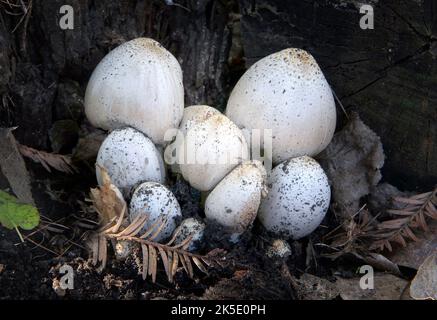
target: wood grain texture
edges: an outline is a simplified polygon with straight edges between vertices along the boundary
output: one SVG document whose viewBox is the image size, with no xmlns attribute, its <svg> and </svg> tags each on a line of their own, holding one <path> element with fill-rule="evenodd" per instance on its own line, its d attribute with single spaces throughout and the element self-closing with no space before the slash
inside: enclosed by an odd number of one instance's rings
<svg viewBox="0 0 437 320">
<path fill-rule="evenodd" d="M 411 1 L 388 0 L 384 1 L 374 1 L 375 30 L 363 30 L 359 27 L 360 15 L 358 1 L 349 0 L 299 1 L 259 0 L 239 0 L 242 13 L 242 39 L 248 65 L 269 54 L 288 47 L 304 48 L 314 55 L 339 98 L 348 110 L 356 109 L 364 121 L 381 137 L 387 157 L 384 173 L 386 178 L 401 186 L 411 189 L 419 185 L 433 186 L 437 181 L 437 62 L 436 57 L 437 5 L 433 0 Z"/>
</svg>

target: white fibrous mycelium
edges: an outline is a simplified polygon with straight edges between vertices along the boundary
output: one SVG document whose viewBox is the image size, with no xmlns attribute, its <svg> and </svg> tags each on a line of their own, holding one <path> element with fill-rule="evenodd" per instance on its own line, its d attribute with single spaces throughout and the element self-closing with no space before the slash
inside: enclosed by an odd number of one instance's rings
<svg viewBox="0 0 437 320">
<path fill-rule="evenodd" d="M 165 170 L 163 161 L 161 155 L 152 142 L 141 132 L 132 128 L 125 128 L 112 131 L 103 142 L 99 150 L 96 161 L 97 165 L 106 169 L 111 179 L 112 183 L 120 189 L 124 195 L 128 195 L 132 188 L 141 182 L 150 181 L 164 183 L 165 179 Z M 100 186 L 103 182 L 100 174 L 100 170 L 96 170 L 97 180 Z"/>
<path fill-rule="evenodd" d="M 87 86 L 84 103 L 87 117 L 94 126 L 109 130 L 129 126 L 138 129 L 148 136 L 156 144 L 163 144 L 166 131 L 172 128 L 177 128 L 182 117 L 184 106 L 184 93 L 182 79 L 182 70 L 176 58 L 156 41 L 146 38 L 137 38 L 119 46 L 106 55 L 93 72 Z"/>
<path fill-rule="evenodd" d="M 266 229 L 278 235 L 288 238 L 299 239 L 313 232 L 320 224 L 325 216 L 329 206 L 331 193 L 327 177 L 320 165 L 313 159 L 306 156 L 291 159 L 280 164 L 273 169 L 268 179 L 268 196 L 262 201 L 259 212 L 259 219 Z"/>
<path fill-rule="evenodd" d="M 148 215 L 148 219 L 143 228 L 143 232 L 145 232 L 155 224 L 159 225 L 159 219 L 162 219 L 167 222 L 161 231 L 154 240 L 161 241 L 169 237 L 173 232 L 182 219 L 181 209 L 177 200 L 171 191 L 161 184 L 154 182 L 145 182 L 138 186 L 134 192 L 130 203 L 129 212 L 129 218 L 131 222 L 139 215 Z"/>
<path fill-rule="evenodd" d="M 242 129 L 249 133 L 253 130 L 261 130 L 272 129 L 273 162 L 276 164 L 291 158 L 305 155 L 314 156 L 323 150 L 329 143 L 333 136 L 336 124 L 336 114 L 335 103 L 331 89 L 317 63 L 309 53 L 303 50 L 291 48 L 270 55 L 260 60 L 250 67 L 240 79 L 234 88 L 227 103 L 226 115 Z"/>
</svg>

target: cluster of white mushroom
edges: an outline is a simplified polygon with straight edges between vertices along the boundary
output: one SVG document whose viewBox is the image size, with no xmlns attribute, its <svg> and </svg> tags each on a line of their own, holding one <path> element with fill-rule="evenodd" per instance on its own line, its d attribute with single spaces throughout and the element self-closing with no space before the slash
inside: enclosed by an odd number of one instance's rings
<svg viewBox="0 0 437 320">
<path fill-rule="evenodd" d="M 249 132 L 268 129 L 272 131 L 272 161 L 275 166 L 268 178 L 268 196 L 262 202 L 259 212 L 259 219 L 266 229 L 286 238 L 299 239 L 313 232 L 321 223 L 328 209 L 330 201 L 330 188 L 327 177 L 320 165 L 312 158 L 326 148 L 333 136 L 336 124 L 336 114 L 335 103 L 331 89 L 314 58 L 304 50 L 290 48 L 270 55 L 260 60 L 248 69 L 238 82 L 231 94 L 227 106 L 226 115 L 240 127 Z"/>
<path fill-rule="evenodd" d="M 111 51 L 96 67 L 88 84 L 85 97 L 85 109 L 87 117 L 93 125 L 111 131 L 99 150 L 96 163 L 107 170 L 113 182 L 127 199 L 131 195 L 128 217 L 132 220 L 139 214 L 149 214 L 148 227 L 163 217 L 168 222 L 157 240 L 164 240 L 174 232 L 182 217 L 181 209 L 175 197 L 166 186 L 166 167 L 163 160 L 163 149 L 170 158 L 175 150 L 176 166 L 189 184 L 200 191 L 209 192 L 205 202 L 206 222 L 213 221 L 225 227 L 233 234 L 235 239 L 252 225 L 257 215 L 264 227 L 278 235 L 296 239 L 311 233 L 320 224 L 329 206 L 330 190 L 326 176 L 317 162 L 311 158 L 325 148 L 333 136 L 336 121 L 335 106 L 330 88 L 314 59 L 303 50 L 289 49 L 271 55 L 257 62 L 240 79 L 231 94 L 225 115 L 210 106 L 200 105 L 184 107 L 184 93 L 181 68 L 175 57 L 154 40 L 140 37 L 125 43 Z M 261 161 L 251 159 L 251 131 L 272 129 L 272 160 L 277 166 L 268 174 Z M 201 241 L 205 223 L 190 217 L 180 224 L 181 234 L 192 233 L 197 241 Z M 177 128 L 184 140 L 166 141 L 168 133 Z M 97 169 L 97 181 L 102 182 Z"/>
</svg>

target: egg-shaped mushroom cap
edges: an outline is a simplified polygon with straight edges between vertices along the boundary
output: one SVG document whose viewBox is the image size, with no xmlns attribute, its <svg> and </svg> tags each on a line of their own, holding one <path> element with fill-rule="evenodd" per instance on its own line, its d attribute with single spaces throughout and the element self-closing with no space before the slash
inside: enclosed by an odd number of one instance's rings
<svg viewBox="0 0 437 320">
<path fill-rule="evenodd" d="M 183 117 L 179 125 L 179 129 L 185 136 L 187 132 L 193 125 L 206 120 L 210 117 L 214 115 L 221 114 L 220 111 L 212 107 L 205 105 L 193 105 L 185 108 L 184 110 Z"/>
<path fill-rule="evenodd" d="M 227 227 L 230 231 L 241 234 L 252 224 L 256 217 L 260 203 L 265 187 L 266 171 L 261 162 L 256 159 L 251 161 L 247 161 L 238 166 L 227 175 L 211 192 L 208 196 L 205 202 L 205 214 L 208 219 L 213 220 L 223 226 Z"/>
<path fill-rule="evenodd" d="M 270 55 L 258 61 L 247 70 L 235 86 L 228 101 L 225 114 L 242 129 L 250 131 L 254 129 L 260 129 L 262 138 L 264 129 L 272 129 L 272 160 L 276 164 L 293 157 L 306 155 L 313 156 L 322 151 L 329 143 L 333 136 L 336 124 L 336 114 L 335 103 L 331 89 L 316 61 L 309 53 L 303 50 L 291 48 Z"/>
<path fill-rule="evenodd" d="M 306 156 L 291 159 L 280 164 L 273 169 L 268 178 L 268 194 L 266 198 L 262 200 L 258 215 L 259 219 L 266 229 L 281 237 L 297 239 L 301 238 L 313 232 L 321 223 L 329 207 L 330 201 L 330 188 L 326 174 L 319 164 L 313 159 Z"/>
<path fill-rule="evenodd" d="M 204 233 L 206 226 L 203 222 L 198 219 L 192 217 L 184 220 L 181 223 L 176 229 L 173 236 L 176 236 L 174 243 L 176 245 L 183 243 L 188 237 L 191 237 L 187 250 L 190 251 L 195 251 L 202 247 L 202 242 L 204 237 Z"/>
<path fill-rule="evenodd" d="M 166 219 L 166 223 L 154 241 L 161 241 L 169 238 L 182 219 L 181 209 L 177 200 L 171 191 L 161 184 L 154 182 L 145 182 L 138 186 L 133 195 L 130 203 L 129 212 L 129 218 L 132 223 L 138 215 L 148 215 L 149 217 L 145 225 L 142 230 L 142 232 L 146 232 L 155 224 L 155 231 L 161 223 L 156 224 L 161 219 Z"/>
<path fill-rule="evenodd" d="M 97 165 L 106 169 L 114 185 L 118 187 L 126 197 L 132 188 L 141 182 L 150 181 L 164 183 L 165 179 L 165 166 L 161 155 L 153 143 L 141 132 L 132 128 L 125 128 L 112 131 L 103 142 L 98 153 L 96 163 Z M 96 170 L 96 175 L 99 186 L 103 183 L 100 170 Z"/>
<path fill-rule="evenodd" d="M 183 117 L 180 123 L 179 128 L 178 136 L 176 137 L 175 141 L 168 145 L 164 154 L 167 158 L 165 159 L 167 163 L 173 164 L 172 171 L 176 172 L 180 172 L 179 164 L 184 162 L 186 149 L 184 144 L 187 132 L 192 126 L 200 122 L 204 121 L 210 117 L 214 115 L 221 114 L 221 112 L 214 108 L 206 105 L 193 105 L 185 108 L 184 111 Z M 181 153 L 182 150 L 185 153 Z"/>
<path fill-rule="evenodd" d="M 127 126 L 133 127 L 143 132 L 156 144 L 163 144 L 165 132 L 169 129 L 177 128 L 182 117 L 184 106 L 184 95 L 182 73 L 181 67 L 175 57 L 157 42 L 148 38 L 137 38 L 118 46 L 104 57 L 94 70 L 88 83 L 85 95 L 85 112 L 88 119 L 94 126 L 109 130 Z"/>
<path fill-rule="evenodd" d="M 191 186 L 201 191 L 209 191 L 234 168 L 239 164 L 249 158 L 249 150 L 244 136 L 240 129 L 231 121 L 221 113 L 210 117 L 203 121 L 193 124 L 187 132 L 183 146 L 178 144 L 178 148 L 185 148 L 185 158 L 180 165 L 181 172 L 185 180 L 189 182 Z M 180 155 L 180 150 L 175 151 Z"/>
</svg>

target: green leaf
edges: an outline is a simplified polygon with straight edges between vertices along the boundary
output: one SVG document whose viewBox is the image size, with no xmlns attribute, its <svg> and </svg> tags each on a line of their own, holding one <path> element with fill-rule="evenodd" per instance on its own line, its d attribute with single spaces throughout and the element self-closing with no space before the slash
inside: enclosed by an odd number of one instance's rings
<svg viewBox="0 0 437 320">
<path fill-rule="evenodd" d="M 19 203 L 18 199 L 1 190 L 0 191 L 0 224 L 9 229 L 13 229 L 19 227 L 25 230 L 30 230 L 38 226 L 40 217 L 37 208 L 31 205 Z"/>
</svg>

